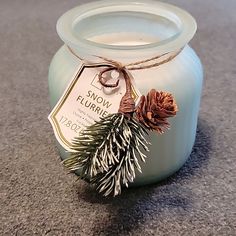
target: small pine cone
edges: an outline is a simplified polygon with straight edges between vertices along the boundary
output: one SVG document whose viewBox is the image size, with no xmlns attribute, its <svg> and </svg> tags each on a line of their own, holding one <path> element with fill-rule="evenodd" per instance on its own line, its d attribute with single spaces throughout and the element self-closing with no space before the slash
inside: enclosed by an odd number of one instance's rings
<svg viewBox="0 0 236 236">
<path fill-rule="evenodd" d="M 165 128 L 169 128 L 169 124 L 167 120 L 167 118 L 175 116 L 178 110 L 176 103 L 172 95 L 168 93 L 163 92 L 159 92 L 154 89 L 152 89 L 145 98 L 144 94 L 140 99 L 140 101 L 136 109 L 136 114 L 137 120 L 150 130 L 155 130 L 159 133 L 163 133 Z"/>
</svg>

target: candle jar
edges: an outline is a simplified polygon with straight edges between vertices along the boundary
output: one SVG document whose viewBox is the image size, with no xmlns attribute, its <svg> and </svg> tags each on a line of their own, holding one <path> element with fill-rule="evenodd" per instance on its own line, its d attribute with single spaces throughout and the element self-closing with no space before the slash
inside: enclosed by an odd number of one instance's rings
<svg viewBox="0 0 236 236">
<path fill-rule="evenodd" d="M 53 108 L 57 103 L 76 71 L 81 66 L 81 60 L 74 56 L 68 48 L 68 45 L 80 58 L 97 63 L 101 60 L 95 55 L 111 59 L 125 64 L 148 59 L 165 53 L 181 51 L 174 59 L 160 66 L 131 72 L 140 93 L 145 95 L 152 89 L 172 93 L 178 105 L 178 112 L 176 117 L 170 119 L 171 129 L 161 135 L 154 132 L 150 132 L 151 147 L 145 164 L 142 164 L 142 174 L 138 174 L 134 181 L 135 186 L 159 181 L 169 176 L 175 172 L 185 163 L 191 152 L 195 139 L 203 76 L 202 65 L 194 51 L 188 44 L 196 32 L 196 23 L 192 16 L 180 8 L 161 2 L 141 0 L 121 1 L 99 1 L 79 6 L 67 12 L 58 20 L 57 31 L 64 44 L 55 55 L 50 65 L 49 76 L 50 103 Z M 67 151 L 58 143 L 61 159 L 67 158 Z"/>
</svg>

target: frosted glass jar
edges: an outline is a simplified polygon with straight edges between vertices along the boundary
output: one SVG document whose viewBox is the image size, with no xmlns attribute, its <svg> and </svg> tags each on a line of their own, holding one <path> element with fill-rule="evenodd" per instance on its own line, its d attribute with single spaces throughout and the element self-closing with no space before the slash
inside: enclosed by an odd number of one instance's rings
<svg viewBox="0 0 236 236">
<path fill-rule="evenodd" d="M 183 48 L 182 52 L 173 60 L 161 66 L 132 72 L 137 86 L 141 93 L 145 95 L 153 88 L 159 91 L 165 91 L 173 94 L 177 102 L 179 109 L 176 117 L 170 119 L 171 129 L 161 136 L 153 132 L 150 135 L 152 144 L 146 164 L 141 165 L 143 172 L 136 177 L 134 184 L 139 185 L 158 181 L 169 176 L 175 172 L 185 163 L 191 152 L 195 139 L 203 76 L 201 62 L 193 50 L 188 44 L 196 32 L 196 23 L 192 16 L 183 10 L 169 4 L 153 1 L 136 0 L 132 1 L 99 1 L 79 6 L 67 12 L 57 21 L 57 32 L 65 44 L 58 50 L 51 63 L 49 73 L 49 81 L 50 101 L 52 108 L 56 104 L 75 72 L 79 68 L 81 61 L 70 52 L 66 45 L 70 46 L 76 54 L 87 60 L 95 62 L 101 61 L 95 55 L 106 57 L 124 63 L 134 62 L 151 58 L 157 55 L 178 50 Z M 58 142 L 60 153 L 62 159 L 66 158 L 67 154 Z"/>
</svg>

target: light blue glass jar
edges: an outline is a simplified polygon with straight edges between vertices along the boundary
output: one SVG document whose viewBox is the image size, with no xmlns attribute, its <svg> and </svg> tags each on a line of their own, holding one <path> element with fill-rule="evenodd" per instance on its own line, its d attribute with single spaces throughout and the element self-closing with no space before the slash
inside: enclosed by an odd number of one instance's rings
<svg viewBox="0 0 236 236">
<path fill-rule="evenodd" d="M 176 117 L 170 119 L 171 129 L 161 136 L 151 132 L 150 137 L 152 145 L 146 163 L 142 165 L 143 172 L 136 177 L 134 184 L 139 185 L 159 181 L 169 176 L 175 172 L 185 163 L 191 152 L 195 139 L 202 86 L 203 74 L 201 62 L 193 50 L 188 44 L 196 32 L 196 23 L 192 16 L 180 8 L 162 2 L 141 0 L 129 1 L 99 1 L 79 6 L 67 12 L 58 20 L 57 27 L 58 34 L 65 43 L 55 55 L 50 65 L 49 76 L 50 104 L 53 108 L 82 62 L 68 50 L 66 45 L 70 46 L 76 54 L 89 61 L 99 62 L 97 55 L 125 63 L 144 60 L 160 54 L 177 51 L 182 48 L 182 52 L 174 59 L 161 66 L 132 72 L 137 87 L 142 94 L 146 94 L 153 88 L 172 93 L 177 101 L 179 111 Z M 67 152 L 58 144 L 62 159 L 66 158 Z"/>
</svg>

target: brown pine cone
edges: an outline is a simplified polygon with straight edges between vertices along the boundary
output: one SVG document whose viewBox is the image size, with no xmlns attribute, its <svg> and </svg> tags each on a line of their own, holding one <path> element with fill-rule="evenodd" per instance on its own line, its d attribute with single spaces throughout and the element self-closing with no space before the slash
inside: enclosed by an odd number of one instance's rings
<svg viewBox="0 0 236 236">
<path fill-rule="evenodd" d="M 155 130 L 159 133 L 163 133 L 165 128 L 169 128 L 169 124 L 167 120 L 167 118 L 175 116 L 178 110 L 176 103 L 172 95 L 168 93 L 163 92 L 159 92 L 154 89 L 152 89 L 145 98 L 144 94 L 140 99 L 140 101 L 136 109 L 136 116 L 139 122 L 141 123 L 150 130 Z"/>
</svg>

